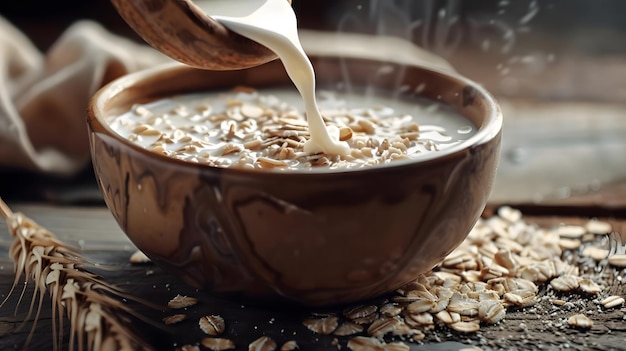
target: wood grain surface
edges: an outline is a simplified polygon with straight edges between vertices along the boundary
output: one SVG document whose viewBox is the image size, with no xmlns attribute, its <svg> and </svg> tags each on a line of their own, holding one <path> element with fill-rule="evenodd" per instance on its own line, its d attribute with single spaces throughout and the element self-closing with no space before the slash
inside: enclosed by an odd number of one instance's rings
<svg viewBox="0 0 626 351">
<path fill-rule="evenodd" d="M 301 319 L 311 311 L 294 307 L 256 305 L 236 297 L 216 296 L 188 288 L 176 278 L 151 265 L 135 266 L 129 264 L 128 259 L 135 249 L 118 227 L 108 210 L 104 207 L 92 173 L 87 170 L 75 178 L 63 179 L 0 171 L 0 193 L 17 210 L 21 211 L 59 236 L 64 242 L 82 248 L 85 256 L 113 269 L 99 270 L 105 279 L 163 308 L 155 309 L 136 304 L 135 309 L 152 320 L 154 325 L 137 321 L 135 325 L 144 336 L 160 349 L 171 350 L 185 343 L 197 343 L 203 335 L 197 327 L 197 319 L 206 314 L 220 314 L 225 317 L 229 326 L 225 337 L 232 337 L 243 350 L 255 337 L 271 334 L 279 343 L 291 339 L 297 340 L 303 350 L 336 350 L 332 337 L 315 335 L 302 326 Z M 502 156 L 495 187 L 486 214 L 491 213 L 499 204 L 514 204 L 533 220 L 546 226 L 574 222 L 593 217 L 607 217 L 622 234 L 626 231 L 626 170 L 623 155 L 626 148 L 626 122 L 622 117 L 623 105 L 588 102 L 566 103 L 508 99 L 503 102 L 505 121 Z M 587 331 L 557 327 L 573 311 L 557 309 L 547 305 L 540 308 L 509 311 L 505 321 L 495 326 L 484 327 L 478 334 L 468 335 L 439 331 L 425 344 L 412 344 L 413 350 L 458 350 L 469 345 L 490 349 L 560 349 L 564 344 L 574 350 L 625 350 L 626 326 L 623 309 L 593 315 L 597 326 Z M 31 320 L 18 330 L 26 315 L 29 297 L 14 314 L 16 295 L 0 311 L 0 349 L 22 349 L 30 330 Z M 199 297 L 201 303 L 189 311 L 188 321 L 165 329 L 160 320 L 173 312 L 165 308 L 167 301 L 177 294 Z M 8 292 L 13 279 L 12 265 L 7 256 L 9 237 L 4 227 L 0 225 L 0 298 Z M 51 346 L 51 330 L 50 311 L 46 309 L 27 349 L 48 350 Z M 619 280 L 610 287 L 612 293 L 624 295 L 626 290 Z M 586 299 L 581 299 L 589 310 L 598 310 L 597 305 Z M 339 342 L 345 348 L 346 339 Z"/>
<path fill-rule="evenodd" d="M 233 339 L 243 351 L 251 341 L 262 335 L 270 335 L 280 344 L 288 340 L 296 340 L 302 350 L 338 350 L 333 344 L 334 337 L 315 334 L 305 328 L 301 321 L 313 311 L 297 306 L 259 304 L 233 296 L 219 296 L 189 288 L 176 278 L 151 265 L 131 265 L 128 260 L 135 249 L 119 229 L 105 207 L 64 207 L 44 205 L 13 204 L 14 210 L 22 212 L 57 235 L 68 244 L 82 246 L 84 255 L 101 266 L 92 268 L 109 282 L 159 307 L 155 308 L 132 302 L 127 302 L 138 312 L 150 319 L 153 323 L 134 321 L 134 327 L 159 350 L 174 350 L 182 344 L 197 344 L 204 335 L 197 325 L 200 317 L 209 314 L 218 314 L 226 318 L 227 330 L 224 336 Z M 588 330 L 580 330 L 559 326 L 575 310 L 564 308 L 557 308 L 544 301 L 533 307 L 508 311 L 506 320 L 497 325 L 483 326 L 477 334 L 461 334 L 444 329 L 433 332 L 424 344 L 411 343 L 411 350 L 458 350 L 472 346 L 488 350 L 518 349 L 523 350 L 557 350 L 566 342 L 570 350 L 625 350 L 626 327 L 623 308 L 593 314 L 594 327 Z M 32 327 L 32 317 L 20 328 L 25 318 L 32 291 L 28 286 L 24 300 L 14 313 L 19 294 L 15 294 L 0 310 L 0 350 L 21 349 Z M 179 324 L 166 327 L 161 319 L 176 312 L 166 308 L 167 302 L 178 294 L 196 297 L 201 303 L 185 310 L 188 319 Z M 5 298 L 13 279 L 12 264 L 6 255 L 10 237 L 3 226 L 0 230 L 0 297 Z M 27 350 L 50 350 L 52 338 L 50 312 L 45 302 L 44 309 Z M 562 223 L 580 224 L 587 218 L 554 216 L 548 215 L 527 217 L 526 221 L 546 226 Z M 580 296 L 580 305 L 574 309 L 598 310 L 597 305 L 589 299 Z M 612 294 L 624 295 L 626 290 L 621 281 L 617 280 L 608 288 Z M 626 230 L 626 221 L 609 219 L 616 230 Z M 344 349 L 348 338 L 339 338 L 338 342 Z M 340 307 L 317 311 L 319 312 L 340 311 Z M 538 294 L 546 294 L 545 289 Z"/>
</svg>

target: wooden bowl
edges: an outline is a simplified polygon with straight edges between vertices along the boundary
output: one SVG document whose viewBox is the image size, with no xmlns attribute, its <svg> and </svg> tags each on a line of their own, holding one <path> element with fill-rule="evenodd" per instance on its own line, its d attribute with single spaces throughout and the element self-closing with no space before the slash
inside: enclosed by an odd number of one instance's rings
<svg viewBox="0 0 626 351">
<path fill-rule="evenodd" d="M 403 72 L 403 78 L 381 76 L 373 82 L 380 91 L 389 91 L 405 85 L 407 94 L 440 102 L 454 109 L 477 127 L 477 133 L 461 144 L 420 159 L 357 170 L 320 172 L 281 172 L 220 168 L 180 161 L 145 150 L 118 136 L 108 125 L 109 121 L 135 104 L 179 94 L 213 90 L 224 91 L 238 85 L 262 87 L 292 86 L 280 62 L 274 61 L 250 69 L 235 71 L 205 71 L 174 64 L 126 75 L 104 87 L 91 99 L 87 119 L 95 174 L 107 205 L 129 239 L 157 264 L 194 287 L 257 298 L 295 301 L 307 305 L 326 305 L 357 301 L 390 292 L 432 268 L 463 241 L 483 210 L 491 189 L 499 157 L 502 121 L 500 108 L 492 96 L 478 85 L 454 73 L 412 65 L 402 65 L 368 59 L 311 56 L 320 87 L 336 87 L 342 77 L 351 76 L 351 86 L 370 84 L 373 73 L 382 67 L 388 72 Z"/>
</svg>

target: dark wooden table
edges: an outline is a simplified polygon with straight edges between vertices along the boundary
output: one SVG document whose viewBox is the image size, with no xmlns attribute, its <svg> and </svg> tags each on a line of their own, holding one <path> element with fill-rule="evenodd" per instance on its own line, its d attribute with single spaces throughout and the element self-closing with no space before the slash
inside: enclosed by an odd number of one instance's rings
<svg viewBox="0 0 626 351">
<path fill-rule="evenodd" d="M 44 205 L 15 205 L 15 209 L 24 213 L 56 234 L 66 243 L 82 247 L 84 256 L 112 269 L 95 269 L 106 281 L 119 287 L 136 297 L 146 300 L 160 307 L 154 308 L 136 303 L 128 302 L 134 309 L 154 322 L 154 325 L 139 321 L 134 322 L 140 334 L 160 350 L 174 350 L 177 345 L 197 343 L 204 335 L 197 326 L 198 318 L 208 314 L 218 314 L 226 318 L 228 328 L 224 336 L 233 339 L 243 350 L 253 340 L 262 335 L 269 335 L 279 343 L 296 339 L 302 350 L 336 350 L 333 341 L 334 337 L 314 334 L 302 325 L 302 320 L 312 313 L 310 309 L 287 306 L 264 306 L 234 297 L 217 296 L 189 288 L 175 277 L 152 265 L 131 265 L 128 260 L 135 249 L 118 228 L 105 207 L 64 207 Z M 619 309 L 593 315 L 597 326 L 588 331 L 546 326 L 544 319 L 559 321 L 572 312 L 557 309 L 544 303 L 543 307 L 509 311 L 504 322 L 497 325 L 483 327 L 478 334 L 465 335 L 439 329 L 433 333 L 438 341 L 434 343 L 431 335 L 424 344 L 412 343 L 411 350 L 459 350 L 472 345 L 486 349 L 501 349 L 513 345 L 522 349 L 558 349 L 562 343 L 569 343 L 572 350 L 626 350 L 623 340 L 626 336 L 626 323 L 623 310 Z M 0 350 L 21 349 L 30 331 L 32 319 L 27 321 L 22 329 L 17 328 L 24 322 L 33 288 L 28 288 L 24 300 L 14 315 L 14 307 L 20 294 L 15 294 L 0 311 Z M 188 320 L 166 328 L 160 320 L 175 312 L 166 308 L 167 302 L 177 294 L 196 297 L 201 303 L 186 310 Z M 51 350 L 52 332 L 50 311 L 46 302 L 28 350 Z M 0 254 L 0 296 L 5 297 L 13 280 L 12 262 L 7 257 L 8 234 L 4 228 L 0 232 L 2 247 Z M 547 226 L 563 223 L 581 223 L 584 217 L 547 216 L 529 216 L 525 220 Z M 626 228 L 626 219 L 609 219 L 615 229 L 623 232 Z M 626 289 L 621 283 L 610 287 L 612 294 L 625 295 Z M 345 347 L 348 338 L 340 338 L 338 342 Z M 598 307 L 587 300 L 589 310 Z M 519 324 L 525 324 L 524 330 L 520 329 Z M 497 340 L 508 340 L 503 345 Z"/>
<path fill-rule="evenodd" d="M 5 172 L 0 175 L 0 193 L 14 209 L 21 211 L 60 237 L 64 242 L 82 247 L 85 256 L 113 270 L 97 270 L 108 282 L 161 307 L 156 309 L 129 302 L 138 312 L 152 320 L 154 325 L 137 321 L 135 325 L 142 335 L 160 350 L 173 350 L 182 344 L 198 342 L 203 335 L 197 326 L 197 318 L 207 314 L 219 314 L 227 318 L 228 329 L 225 336 L 234 339 L 243 350 L 250 341 L 261 335 L 270 335 L 280 342 L 292 339 L 297 340 L 303 350 L 337 350 L 332 337 L 313 334 L 302 325 L 302 319 L 312 311 L 303 308 L 257 305 L 235 297 L 216 296 L 188 288 L 176 278 L 151 265 L 131 265 L 128 260 L 135 249 L 120 230 L 103 204 L 90 170 L 70 180 Z M 504 100 L 503 105 L 506 117 L 501 164 L 487 214 L 500 204 L 511 204 L 523 210 L 528 219 L 547 226 L 562 223 L 572 223 L 594 217 L 600 217 L 612 222 L 617 230 L 626 233 L 626 163 L 623 156 L 626 151 L 626 123 L 622 117 L 625 107 L 618 104 L 594 103 L 531 103 L 521 100 Z M 504 322 L 482 328 L 478 334 L 464 335 L 445 330 L 438 330 L 423 344 L 411 344 L 411 350 L 458 350 L 475 345 L 484 349 L 558 350 L 566 346 L 573 350 L 626 350 L 626 323 L 623 309 L 594 314 L 598 325 L 587 331 L 549 326 L 545 321 L 564 319 L 569 312 L 543 307 L 534 309 L 509 311 Z M 22 329 L 17 328 L 24 321 L 32 289 L 26 291 L 25 303 L 14 313 L 17 293 L 0 310 L 0 350 L 21 349 L 29 333 L 32 320 L 28 320 Z M 201 303 L 186 312 L 191 316 L 187 322 L 165 328 L 160 320 L 173 312 L 165 308 L 168 301 L 177 294 L 199 297 Z M 5 228 L 0 225 L 0 297 L 5 298 L 13 279 L 12 264 L 7 256 L 9 237 Z M 45 309 L 27 349 L 36 350 L 51 350 L 52 333 L 49 309 Z M 619 282 L 609 287 L 614 294 L 626 295 L 626 288 Z M 589 310 L 597 309 L 597 304 L 587 301 Z M 346 339 L 339 339 L 339 345 L 346 350 Z"/>
</svg>

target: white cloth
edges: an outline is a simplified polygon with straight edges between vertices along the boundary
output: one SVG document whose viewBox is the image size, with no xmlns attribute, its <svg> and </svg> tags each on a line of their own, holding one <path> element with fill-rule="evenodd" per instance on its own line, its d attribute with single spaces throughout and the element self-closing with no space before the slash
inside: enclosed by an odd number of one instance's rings
<svg viewBox="0 0 626 351">
<path fill-rule="evenodd" d="M 87 166 L 89 161 L 89 151 L 85 117 L 88 101 L 97 90 L 112 80 L 127 73 L 171 60 L 150 47 L 112 34 L 94 21 L 81 21 L 74 24 L 65 31 L 45 54 L 40 52 L 25 35 L 0 16 L 0 170 L 9 168 L 61 175 L 72 175 Z"/>
</svg>

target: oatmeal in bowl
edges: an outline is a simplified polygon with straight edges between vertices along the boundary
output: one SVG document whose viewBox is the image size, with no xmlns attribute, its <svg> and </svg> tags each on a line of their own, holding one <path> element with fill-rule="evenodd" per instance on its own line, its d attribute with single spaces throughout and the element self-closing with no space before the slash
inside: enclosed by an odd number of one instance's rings
<svg viewBox="0 0 626 351">
<path fill-rule="evenodd" d="M 476 132 L 473 124 L 440 104 L 349 94 L 321 91 L 318 102 L 327 127 L 335 132 L 338 140 L 349 147 L 349 152 L 342 154 L 330 154 L 322 152 L 307 152 L 305 146 L 310 137 L 306 116 L 298 106 L 300 96 L 292 89 L 265 89 L 261 92 L 249 87 L 235 87 L 231 92 L 187 94 L 135 105 L 127 112 L 113 119 L 109 125 L 121 136 L 148 150 L 177 159 L 219 167 L 289 171 L 305 170 L 314 171 L 344 170 L 388 164 L 394 161 L 434 157 L 440 151 L 462 143 Z M 426 120 L 431 124 L 420 124 L 419 120 Z"/>
<path fill-rule="evenodd" d="M 307 149 L 310 132 L 302 102 L 279 61 L 240 71 L 205 71 L 178 65 L 165 65 L 119 78 L 95 94 L 87 114 L 94 170 L 106 203 L 120 226 L 135 245 L 160 266 L 182 278 L 187 284 L 216 292 L 235 293 L 262 299 L 285 299 L 309 305 L 337 304 L 365 299 L 387 293 L 433 267 L 462 242 L 482 212 L 491 189 L 499 157 L 502 117 L 496 101 L 480 86 L 456 74 L 413 65 L 402 65 L 374 60 L 311 55 L 318 79 L 317 100 L 328 134 L 344 148 L 334 154 Z"/>
</svg>

